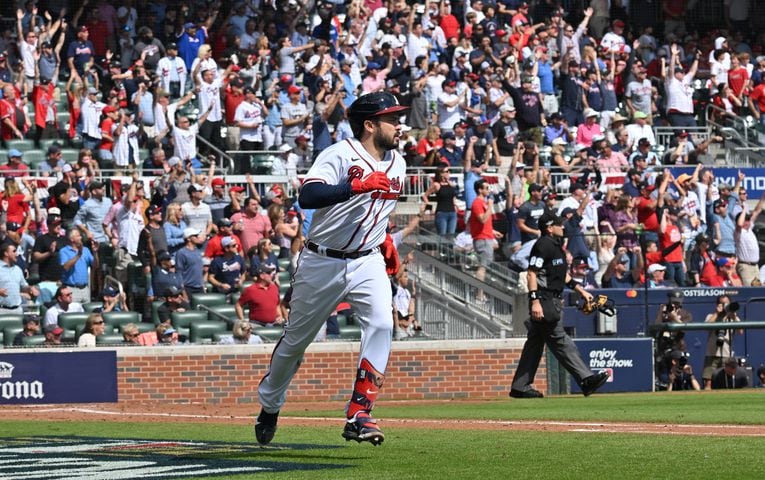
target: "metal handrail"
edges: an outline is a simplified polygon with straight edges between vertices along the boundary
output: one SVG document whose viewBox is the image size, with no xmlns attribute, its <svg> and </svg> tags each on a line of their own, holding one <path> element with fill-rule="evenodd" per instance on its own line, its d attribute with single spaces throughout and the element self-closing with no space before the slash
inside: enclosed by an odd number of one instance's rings
<svg viewBox="0 0 765 480">
<path fill-rule="evenodd" d="M 233 323 L 230 318 L 223 314 L 219 312 L 212 310 L 209 306 L 201 304 L 198 304 L 197 307 L 198 310 L 203 310 L 210 314 L 224 321 L 228 324 L 229 323 Z"/>
<path fill-rule="evenodd" d="M 226 159 L 230 165 L 230 171 L 235 173 L 235 166 L 234 159 L 227 153 L 221 150 L 211 143 L 210 141 L 198 134 L 197 134 L 195 139 L 199 140 L 220 155 L 221 159 Z"/>
</svg>

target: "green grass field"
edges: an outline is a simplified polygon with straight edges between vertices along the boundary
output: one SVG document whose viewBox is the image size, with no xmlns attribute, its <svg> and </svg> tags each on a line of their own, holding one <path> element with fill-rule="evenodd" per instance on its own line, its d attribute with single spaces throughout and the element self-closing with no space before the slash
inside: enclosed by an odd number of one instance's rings
<svg viewBox="0 0 765 480">
<path fill-rule="evenodd" d="M 184 455 L 169 454 L 175 463 L 192 465 L 203 458 L 221 457 L 234 464 L 290 464 L 328 467 L 320 470 L 298 470 L 230 476 L 207 476 L 203 478 L 262 479 L 497 479 L 501 478 L 588 479 L 694 478 L 761 479 L 765 474 L 762 458 L 765 450 L 765 437 L 736 436 L 738 425 L 765 425 L 765 390 L 748 392 L 596 395 L 587 399 L 575 396 L 526 401 L 506 400 L 469 403 L 421 403 L 414 406 L 381 402 L 376 412 L 387 437 L 381 447 L 345 442 L 340 436 L 342 424 L 339 411 L 318 412 L 301 409 L 299 404 L 291 405 L 285 416 L 333 417 L 339 419 L 321 427 L 281 425 L 272 447 L 260 448 L 255 445 L 251 426 L 162 423 L 131 424 L 97 421 L 81 423 L 0 421 L 0 460 L 10 437 L 92 437 L 224 442 L 247 445 L 247 450 L 238 452 Z M 492 430 L 454 430 L 437 428 L 437 424 L 419 428 L 385 426 L 385 418 L 507 420 L 564 420 L 626 422 L 730 424 L 731 436 L 695 436 L 659 434 L 513 431 L 499 427 Z M 719 434 L 720 428 L 709 429 Z"/>
</svg>

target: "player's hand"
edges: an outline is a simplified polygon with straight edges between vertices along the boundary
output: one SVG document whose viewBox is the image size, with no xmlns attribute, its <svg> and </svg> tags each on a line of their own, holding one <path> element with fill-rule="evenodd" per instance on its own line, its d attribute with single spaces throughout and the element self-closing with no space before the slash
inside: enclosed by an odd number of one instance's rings
<svg viewBox="0 0 765 480">
<path fill-rule="evenodd" d="M 531 310 L 530 308 L 531 318 L 534 321 L 541 321 L 544 317 L 543 309 L 540 300 L 533 300 L 531 304 Z"/>
<path fill-rule="evenodd" d="M 384 258 L 386 267 L 386 274 L 391 275 L 395 275 L 398 271 L 400 267 L 400 260 L 396 249 L 393 243 L 392 236 L 388 233 L 384 242 L 380 246 L 380 251 Z"/>
<path fill-rule="evenodd" d="M 581 296 L 585 299 L 585 301 L 589 302 L 593 301 L 593 295 L 590 293 L 586 291 L 582 292 L 580 292 Z"/>
<path fill-rule="evenodd" d="M 366 193 L 376 191 L 384 191 L 386 192 L 390 190 L 390 182 L 385 172 L 380 171 L 376 171 L 362 179 L 354 179 L 351 183 L 352 193 L 355 194 Z"/>
</svg>

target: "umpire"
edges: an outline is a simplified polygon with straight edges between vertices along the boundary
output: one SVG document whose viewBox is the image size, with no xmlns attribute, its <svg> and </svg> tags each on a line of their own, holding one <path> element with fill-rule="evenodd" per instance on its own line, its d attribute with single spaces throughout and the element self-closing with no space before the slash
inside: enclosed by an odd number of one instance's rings
<svg viewBox="0 0 765 480">
<path fill-rule="evenodd" d="M 606 371 L 594 374 L 587 366 L 581 357 L 573 341 L 565 332 L 560 323 L 563 305 L 562 292 L 565 286 L 577 291 L 586 301 L 592 301 L 592 295 L 569 277 L 565 253 L 562 247 L 563 231 L 563 219 L 550 212 L 546 212 L 539 219 L 538 224 L 542 234 L 532 247 L 528 270 L 528 279 L 530 314 L 530 319 L 526 321 L 528 336 L 511 387 L 510 396 L 514 398 L 540 398 L 544 395 L 532 387 L 535 375 L 546 343 L 558 360 L 575 378 L 585 396 L 589 396 L 605 383 L 610 376 Z"/>
</svg>

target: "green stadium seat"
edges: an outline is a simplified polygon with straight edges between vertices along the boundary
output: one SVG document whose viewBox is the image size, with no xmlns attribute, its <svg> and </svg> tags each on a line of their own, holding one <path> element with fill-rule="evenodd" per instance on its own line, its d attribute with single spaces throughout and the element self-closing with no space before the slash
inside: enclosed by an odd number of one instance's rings
<svg viewBox="0 0 765 480">
<path fill-rule="evenodd" d="M 15 149 L 19 150 L 24 153 L 35 149 L 33 140 L 23 139 L 14 139 L 6 141 L 6 146 L 8 150 Z"/>
<path fill-rule="evenodd" d="M 23 345 L 26 346 L 38 346 L 42 345 L 45 341 L 45 336 L 43 335 L 36 335 L 32 336 L 27 336 L 23 338 Z"/>
<path fill-rule="evenodd" d="M 272 252 L 274 256 L 278 257 L 281 249 L 281 247 L 277 245 L 272 245 Z"/>
<path fill-rule="evenodd" d="M 5 314 L 0 316 L 0 344 L 4 343 L 5 337 L 4 331 L 6 328 L 17 329 L 20 331 L 23 327 L 22 321 L 24 316 L 20 314 Z M 12 344 L 14 334 L 10 339 L 10 343 L 8 345 Z"/>
<path fill-rule="evenodd" d="M 155 325 L 150 323 L 143 322 L 141 323 L 137 323 L 136 326 L 138 329 L 140 333 L 144 333 L 152 331 L 155 331 L 156 327 Z M 121 334 L 123 327 L 124 329 L 124 325 L 120 325 L 120 332 Z"/>
<path fill-rule="evenodd" d="M 82 305 L 85 312 L 90 313 L 94 312 L 96 309 L 100 309 L 103 308 L 103 302 L 89 302 Z"/>
<path fill-rule="evenodd" d="M 2 329 L 3 334 L 2 337 L 3 345 L 8 346 L 12 346 L 14 339 L 17 334 L 23 330 L 23 327 L 19 325 L 20 326 L 7 326 Z"/>
<path fill-rule="evenodd" d="M 229 326 L 230 329 L 233 325 L 237 318 L 236 315 L 236 310 L 234 304 L 226 304 L 222 305 L 211 306 L 210 310 L 223 316 L 224 317 L 218 316 L 208 312 L 208 318 L 212 321 L 222 321 L 226 322 Z"/>
<path fill-rule="evenodd" d="M 227 326 L 226 322 L 210 321 L 204 322 L 195 322 L 190 325 L 190 342 L 194 344 L 205 343 L 213 343 L 213 335 L 227 332 Z"/>
<path fill-rule="evenodd" d="M 151 306 L 152 320 L 155 326 L 159 324 L 160 322 L 158 313 L 158 309 L 164 302 L 164 300 L 156 300 L 154 301 L 153 301 Z"/>
<path fill-rule="evenodd" d="M 59 139 L 42 139 L 44 140 L 40 140 L 40 151 L 45 154 L 47 154 L 47 150 L 52 144 L 57 143 L 62 146 L 63 142 L 63 141 Z"/>
<path fill-rule="evenodd" d="M 280 298 L 283 298 L 286 293 L 290 287 L 289 281 L 285 283 L 281 283 L 279 286 L 279 292 Z"/>
<path fill-rule="evenodd" d="M 71 148 L 62 148 L 61 152 L 62 154 L 62 159 L 67 163 L 73 164 L 77 162 L 79 157 L 79 150 Z"/>
<path fill-rule="evenodd" d="M 264 341 L 269 342 L 273 342 L 278 341 L 281 337 L 284 331 L 282 327 L 278 326 L 272 327 L 261 327 L 253 329 L 253 333 L 259 335 Z"/>
<path fill-rule="evenodd" d="M 178 332 L 181 335 L 189 336 L 190 332 L 190 327 L 193 323 L 206 322 L 208 318 L 207 312 L 196 310 L 181 312 L 172 312 L 171 317 L 172 325 Z"/>
<path fill-rule="evenodd" d="M 111 326 L 112 330 L 121 329 L 121 326 L 131 323 L 137 324 L 141 322 L 141 317 L 139 313 L 126 311 L 127 312 L 111 312 L 103 313 L 102 315 L 106 324 Z M 108 329 L 106 333 L 109 333 Z"/>
<path fill-rule="evenodd" d="M 96 345 L 120 345 L 124 344 L 124 337 L 120 334 L 105 334 L 96 337 Z"/>
<path fill-rule="evenodd" d="M 67 111 L 57 111 L 57 119 L 58 125 L 60 130 L 67 130 L 70 120 L 70 113 Z"/>
<path fill-rule="evenodd" d="M 41 163 L 45 161 L 46 157 L 46 153 L 40 150 L 31 150 L 24 153 L 22 159 L 25 164 L 29 166 L 33 169 L 36 169 Z"/>
<path fill-rule="evenodd" d="M 280 271 L 277 275 L 278 280 L 280 285 L 285 285 L 289 286 L 291 278 L 291 274 L 287 271 Z"/>
<path fill-rule="evenodd" d="M 289 258 L 281 258 L 283 259 L 278 259 L 278 264 L 280 271 L 284 271 L 286 272 L 290 271 L 291 263 Z"/>
<path fill-rule="evenodd" d="M 196 309 L 198 305 L 204 305 L 209 307 L 217 305 L 226 305 L 226 295 L 221 293 L 197 293 L 195 294 L 191 294 L 190 303 L 192 309 Z"/>
<path fill-rule="evenodd" d="M 63 330 L 64 328 L 63 338 L 72 339 L 76 338 L 84 326 L 86 320 L 90 314 L 88 313 L 81 313 L 61 313 L 58 317 L 58 324 Z"/>
<path fill-rule="evenodd" d="M 354 325 L 342 325 L 339 327 L 340 333 L 340 337 L 342 340 L 353 341 L 361 341 L 361 327 Z"/>
</svg>

